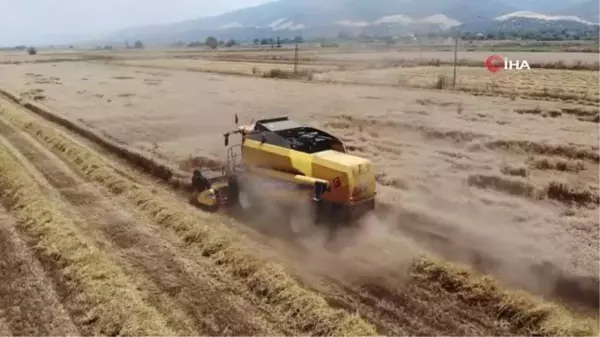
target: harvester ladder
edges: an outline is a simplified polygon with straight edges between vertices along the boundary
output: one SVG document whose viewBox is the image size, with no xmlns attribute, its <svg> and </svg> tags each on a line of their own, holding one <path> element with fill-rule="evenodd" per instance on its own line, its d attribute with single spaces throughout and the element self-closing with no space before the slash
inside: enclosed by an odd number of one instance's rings
<svg viewBox="0 0 600 337">
<path fill-rule="evenodd" d="M 242 152 L 242 145 L 233 145 L 228 148 L 227 153 L 227 168 L 226 166 L 227 173 L 234 173 L 237 167 L 241 164 Z"/>
</svg>

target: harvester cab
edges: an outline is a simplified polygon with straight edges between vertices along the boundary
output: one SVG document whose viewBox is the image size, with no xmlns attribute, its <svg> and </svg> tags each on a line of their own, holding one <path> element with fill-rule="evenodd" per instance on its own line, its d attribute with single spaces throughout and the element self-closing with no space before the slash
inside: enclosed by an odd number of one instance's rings
<svg viewBox="0 0 600 337">
<path fill-rule="evenodd" d="M 234 120 L 237 128 L 224 134 L 224 143 L 227 154 L 227 160 L 224 166 L 220 168 L 220 175 L 214 176 L 214 171 L 207 168 L 195 168 L 192 178 L 192 183 L 195 193 L 193 200 L 197 205 L 209 210 L 217 211 L 222 205 L 236 205 L 240 200 L 240 181 L 245 181 L 246 173 L 262 170 L 269 163 L 254 165 L 247 167 L 244 162 L 243 151 L 243 145 L 247 135 L 258 136 L 262 144 L 267 142 L 264 127 L 262 131 L 253 120 L 250 124 L 240 125 L 237 113 Z M 280 173 L 275 171 L 271 175 L 271 180 L 285 182 L 301 186 L 303 190 L 311 190 L 312 201 L 318 202 L 329 189 L 329 182 L 319 179 L 308 179 L 304 177 Z M 230 136 L 238 134 L 242 136 L 240 144 L 230 144 Z"/>
</svg>

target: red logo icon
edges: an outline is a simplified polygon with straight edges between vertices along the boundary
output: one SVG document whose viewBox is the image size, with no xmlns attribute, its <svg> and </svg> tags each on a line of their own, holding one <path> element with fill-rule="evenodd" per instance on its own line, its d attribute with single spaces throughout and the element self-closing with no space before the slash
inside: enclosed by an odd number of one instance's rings
<svg viewBox="0 0 600 337">
<path fill-rule="evenodd" d="M 504 68 L 504 60 L 501 56 L 497 55 L 492 55 L 487 58 L 485 62 L 485 65 L 489 72 L 495 73 L 499 71 Z"/>
<path fill-rule="evenodd" d="M 333 188 L 336 189 L 340 187 L 341 187 L 341 181 L 339 177 L 337 177 L 333 180 L 332 184 L 333 182 Z"/>
</svg>

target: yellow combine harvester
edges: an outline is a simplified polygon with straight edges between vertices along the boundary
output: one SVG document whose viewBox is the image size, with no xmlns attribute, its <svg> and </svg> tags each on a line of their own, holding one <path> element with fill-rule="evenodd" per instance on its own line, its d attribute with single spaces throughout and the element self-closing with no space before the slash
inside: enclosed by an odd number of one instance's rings
<svg viewBox="0 0 600 337">
<path fill-rule="evenodd" d="M 215 210 L 225 205 L 238 206 L 245 210 L 260 211 L 260 207 L 265 202 L 283 207 L 291 207 L 304 203 L 311 205 L 317 220 L 322 219 L 345 221 L 356 219 L 375 207 L 375 167 L 369 160 L 348 154 L 343 143 L 337 138 L 321 130 L 299 124 L 285 117 L 260 120 L 248 126 L 238 126 L 237 130 L 224 134 L 227 151 L 227 164 L 222 169 L 222 174 L 210 179 L 203 168 L 195 169 L 192 181 L 195 191 L 194 200 L 202 206 Z M 237 145 L 229 145 L 229 137 L 233 134 L 241 134 L 241 143 Z M 238 123 L 237 114 L 234 121 Z"/>
</svg>

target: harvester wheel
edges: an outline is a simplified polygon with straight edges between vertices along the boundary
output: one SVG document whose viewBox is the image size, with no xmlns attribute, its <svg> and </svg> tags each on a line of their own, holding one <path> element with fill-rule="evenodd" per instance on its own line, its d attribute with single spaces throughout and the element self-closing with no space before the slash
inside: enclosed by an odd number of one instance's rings
<svg viewBox="0 0 600 337">
<path fill-rule="evenodd" d="M 238 192 L 237 201 L 240 207 L 245 210 L 248 210 L 252 208 L 252 204 L 251 197 L 248 192 L 243 189 L 239 189 Z"/>
<path fill-rule="evenodd" d="M 244 185 L 244 183 L 240 183 L 236 178 L 234 184 L 234 188 L 231 193 L 234 194 L 234 197 L 236 205 L 241 211 L 246 212 L 255 209 L 259 206 L 259 202 L 256 195 L 252 189 Z"/>
<path fill-rule="evenodd" d="M 313 232 L 315 228 L 317 218 L 316 215 L 316 205 L 311 204 L 309 205 L 296 205 L 291 208 L 288 217 L 288 223 L 290 228 L 294 234 L 299 235 L 305 235 L 309 234 Z"/>
</svg>

